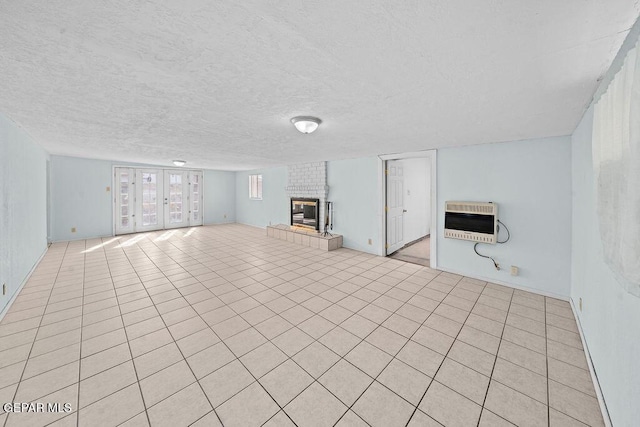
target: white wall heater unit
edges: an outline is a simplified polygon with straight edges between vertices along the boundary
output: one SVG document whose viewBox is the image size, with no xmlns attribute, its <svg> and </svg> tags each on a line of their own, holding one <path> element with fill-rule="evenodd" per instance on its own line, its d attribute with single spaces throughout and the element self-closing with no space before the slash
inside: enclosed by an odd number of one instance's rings
<svg viewBox="0 0 640 427">
<path fill-rule="evenodd" d="M 449 238 L 466 240 L 483 243 L 493 244 L 497 244 L 498 224 L 498 205 L 494 203 L 489 202 L 446 201 L 445 204 L 445 222 L 444 237 Z"/>
</svg>

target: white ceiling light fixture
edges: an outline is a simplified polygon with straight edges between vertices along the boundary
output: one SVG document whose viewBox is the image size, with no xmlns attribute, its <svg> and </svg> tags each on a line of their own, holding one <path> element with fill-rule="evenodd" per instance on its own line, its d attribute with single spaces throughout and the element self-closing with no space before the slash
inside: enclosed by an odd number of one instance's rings
<svg viewBox="0 0 640 427">
<path fill-rule="evenodd" d="M 180 167 L 185 165 L 186 163 L 186 161 L 182 160 L 173 160 L 173 164 L 176 166 Z"/>
<path fill-rule="evenodd" d="M 310 116 L 296 116 L 291 119 L 291 121 L 299 132 L 307 134 L 314 132 L 322 122 L 319 118 L 314 117 Z"/>
</svg>

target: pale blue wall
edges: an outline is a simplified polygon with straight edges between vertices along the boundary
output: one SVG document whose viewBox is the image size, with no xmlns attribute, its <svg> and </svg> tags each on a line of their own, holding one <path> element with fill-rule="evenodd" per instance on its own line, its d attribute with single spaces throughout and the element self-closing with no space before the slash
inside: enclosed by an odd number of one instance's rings
<svg viewBox="0 0 640 427">
<path fill-rule="evenodd" d="M 571 146 L 570 137 L 551 138 L 444 149 L 438 150 L 437 178 L 438 244 L 438 267 L 469 276 L 502 282 L 548 294 L 568 298 L 570 292 L 571 228 Z M 500 220 L 508 226 L 511 232 L 511 241 L 502 245 L 479 245 L 479 252 L 494 256 L 501 266 L 502 271 L 496 271 L 491 261 L 477 256 L 474 252 L 472 242 L 444 238 L 444 205 L 446 200 L 477 201 L 490 201 L 498 203 Z M 510 265 L 519 266 L 520 275 L 516 277 L 510 276 Z"/>
<path fill-rule="evenodd" d="M 595 178 L 592 166 L 591 137 L 594 108 L 590 108 L 574 133 L 572 139 L 573 159 L 572 163 L 573 191 L 572 279 L 571 296 L 577 308 L 579 297 L 583 302 L 583 308 L 577 312 L 613 425 L 626 426 L 636 425 L 640 417 L 640 406 L 637 401 L 640 396 L 640 368 L 638 364 L 640 352 L 640 298 L 627 293 L 616 280 L 612 272 L 604 261 L 596 207 Z"/>
<path fill-rule="evenodd" d="M 572 272 L 571 297 L 576 308 L 580 297 L 583 303 L 582 310 L 577 309 L 578 316 L 612 423 L 616 426 L 628 426 L 637 425 L 640 418 L 640 406 L 637 401 L 640 394 L 640 368 L 638 364 L 640 352 L 640 298 L 627 293 L 617 281 L 613 273 L 604 261 L 596 201 L 596 181 L 592 161 L 593 104 L 586 113 L 572 136 L 572 183 L 573 193 L 572 228 Z M 621 65 L 628 51 L 634 46 L 640 35 L 640 18 L 634 25 L 596 92 L 597 96 L 605 91 Z"/>
<path fill-rule="evenodd" d="M 235 172 L 206 170 L 204 172 L 204 192 L 203 196 L 204 202 L 204 222 L 206 225 L 224 223 L 232 223 L 236 221 L 236 181 Z"/>
<path fill-rule="evenodd" d="M 130 163 L 61 156 L 51 156 L 51 237 L 53 241 L 63 241 L 113 235 L 113 207 L 112 190 L 107 193 L 106 188 L 113 185 L 112 180 L 113 166 L 150 167 L 163 167 L 148 165 L 139 165 Z M 206 170 L 204 174 L 204 223 L 209 224 L 235 221 L 235 172 L 212 171 Z M 71 232 L 72 227 L 76 227 L 76 233 Z"/>
<path fill-rule="evenodd" d="M 112 186 L 112 163 L 109 161 L 61 156 L 51 156 L 51 237 L 53 241 L 63 241 L 113 235 L 113 225 L 112 221 L 113 213 L 112 191 L 107 192 L 106 188 Z M 72 227 L 76 227 L 76 233 L 71 232 Z"/>
<path fill-rule="evenodd" d="M 375 254 L 380 244 L 380 239 L 381 210 L 380 206 L 381 190 L 378 185 L 378 175 L 379 161 L 377 157 L 362 158 L 327 162 L 327 182 L 329 186 L 329 192 L 328 199 L 334 203 L 334 232 L 343 235 L 343 246 L 354 249 Z M 372 239 L 372 244 L 368 245 L 368 239 Z"/>
<path fill-rule="evenodd" d="M 47 153 L 11 120 L 0 114 L 0 246 L 0 284 L 7 283 L 7 295 L 0 294 L 0 313 L 4 309 L 35 264 L 47 248 L 47 227 L 46 194 L 47 182 L 46 171 Z"/>
<path fill-rule="evenodd" d="M 251 171 L 236 172 L 236 183 L 235 187 L 236 195 L 236 222 L 261 227 L 265 227 L 270 224 L 289 224 L 290 220 L 288 206 L 289 200 L 286 194 L 285 188 L 287 184 L 287 167 L 278 167 Z M 263 200 L 249 200 L 249 174 L 262 174 L 263 178 Z"/>
</svg>

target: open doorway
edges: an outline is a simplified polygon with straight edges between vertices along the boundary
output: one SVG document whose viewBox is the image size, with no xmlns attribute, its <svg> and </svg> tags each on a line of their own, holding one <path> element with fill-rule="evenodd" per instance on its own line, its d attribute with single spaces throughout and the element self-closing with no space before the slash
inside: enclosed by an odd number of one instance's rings
<svg viewBox="0 0 640 427">
<path fill-rule="evenodd" d="M 431 190 L 435 185 L 435 151 L 402 154 L 380 157 L 383 161 L 384 175 L 383 179 L 384 203 L 384 221 L 385 237 L 384 254 L 389 257 L 412 263 L 435 268 L 435 242 L 432 238 L 432 231 L 435 231 L 435 192 Z"/>
</svg>

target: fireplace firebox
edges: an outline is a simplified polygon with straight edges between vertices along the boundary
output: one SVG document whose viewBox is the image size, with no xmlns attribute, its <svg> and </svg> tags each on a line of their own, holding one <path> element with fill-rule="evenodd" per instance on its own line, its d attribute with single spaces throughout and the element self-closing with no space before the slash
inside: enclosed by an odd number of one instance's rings
<svg viewBox="0 0 640 427">
<path fill-rule="evenodd" d="M 291 225 L 297 227 L 301 227 L 313 230 L 319 231 L 319 226 L 320 222 L 319 217 L 319 212 L 320 200 L 311 198 L 295 198 L 291 197 Z"/>
</svg>

